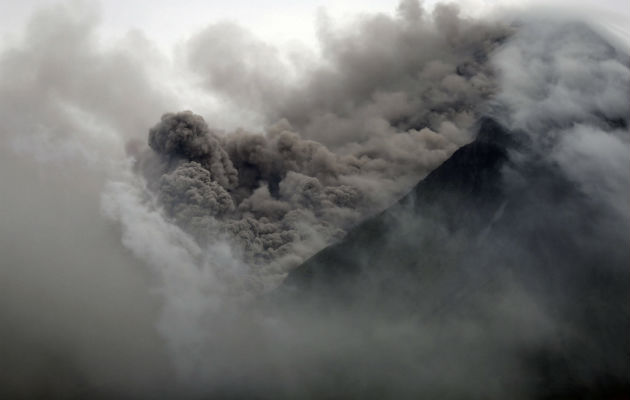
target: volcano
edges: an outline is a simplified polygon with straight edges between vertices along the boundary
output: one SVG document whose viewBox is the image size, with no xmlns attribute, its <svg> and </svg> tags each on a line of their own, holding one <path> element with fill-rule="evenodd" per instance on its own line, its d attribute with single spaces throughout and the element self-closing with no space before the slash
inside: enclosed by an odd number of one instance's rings
<svg viewBox="0 0 630 400">
<path fill-rule="evenodd" d="M 487 117 L 479 121 L 477 139 L 462 147 L 396 204 L 353 229 L 342 241 L 323 250 L 290 273 L 279 292 L 282 297 L 298 297 L 310 307 L 327 313 L 340 309 L 361 310 L 393 320 L 410 319 L 417 323 L 419 337 L 423 327 L 465 317 L 490 337 L 502 337 L 501 350 L 515 354 L 524 371 L 521 377 L 533 391 L 536 398 L 600 398 L 628 391 L 629 366 L 627 356 L 630 350 L 627 334 L 628 309 L 619 307 L 627 302 L 630 258 L 627 242 L 620 240 L 612 213 L 600 207 L 555 163 L 536 150 L 526 133 L 508 130 L 494 119 Z M 530 316 L 534 312 L 520 301 L 503 306 L 499 314 L 488 311 L 516 294 L 531 301 L 531 307 L 544 316 L 541 320 Z M 519 336 L 528 334 L 510 328 L 511 323 L 546 332 L 535 342 L 519 342 Z M 483 340 L 466 342 L 473 353 L 476 346 L 489 346 Z M 556 321 L 551 328 L 540 321 Z"/>
</svg>

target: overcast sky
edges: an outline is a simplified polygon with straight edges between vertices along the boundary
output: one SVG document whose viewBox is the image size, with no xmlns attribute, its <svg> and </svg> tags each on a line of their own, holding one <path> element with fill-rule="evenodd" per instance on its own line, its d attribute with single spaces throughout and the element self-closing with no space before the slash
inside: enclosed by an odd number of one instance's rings
<svg viewBox="0 0 630 400">
<path fill-rule="evenodd" d="M 109 0 L 99 2 L 101 10 L 102 30 L 105 37 L 118 37 L 131 29 L 140 29 L 166 53 L 178 42 L 212 22 L 220 20 L 232 20 L 246 26 L 264 39 L 280 44 L 315 44 L 315 23 L 318 13 L 324 11 L 330 16 L 338 20 L 354 16 L 358 13 L 379 11 L 389 13 L 395 10 L 398 0 L 372 0 L 368 2 L 357 0 L 302 0 L 298 2 L 287 0 L 233 0 L 229 1 L 179 0 Z M 550 2 L 542 0 L 456 0 L 466 14 L 474 15 L 499 13 L 507 9 L 517 8 L 526 12 L 535 12 L 542 9 L 563 14 L 576 13 L 587 18 L 617 36 L 626 48 L 630 48 L 630 3 L 626 0 L 563 0 Z M 13 38 L 32 12 L 40 7 L 60 2 L 56 0 L 11 0 L 3 2 L 3 12 L 0 18 L 0 30 L 5 40 Z M 425 0 L 424 4 L 430 8 L 437 0 Z M 69 0 L 90 2 L 92 0 Z"/>
</svg>

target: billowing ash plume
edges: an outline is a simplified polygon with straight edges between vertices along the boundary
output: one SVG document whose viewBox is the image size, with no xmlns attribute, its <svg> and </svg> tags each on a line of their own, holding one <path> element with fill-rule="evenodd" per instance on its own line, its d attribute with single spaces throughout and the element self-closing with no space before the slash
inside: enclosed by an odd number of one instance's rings
<svg viewBox="0 0 630 400">
<path fill-rule="evenodd" d="M 271 124 L 264 134 L 239 130 L 226 134 L 209 128 L 202 117 L 191 112 L 167 113 L 149 132 L 150 151 L 141 156 L 138 165 L 169 217 L 203 243 L 224 239 L 232 243 L 248 264 L 269 266 L 281 274 L 333 240 L 342 237 L 346 230 L 365 217 L 391 204 L 421 177 L 445 160 L 458 146 L 470 140 L 468 130 L 480 111 L 479 104 L 493 93 L 495 85 L 487 63 L 489 52 L 510 33 L 505 27 L 484 25 L 461 18 L 456 6 L 439 6 L 428 16 L 416 1 L 403 2 L 396 17 L 377 15 L 358 20 L 352 31 L 340 31 L 323 19 L 319 27 L 325 61 L 293 83 L 273 84 L 285 67 L 270 48 L 240 28 L 225 23 L 212 26 L 191 40 L 188 60 L 192 68 L 206 78 L 206 86 L 235 103 L 258 109 Z M 229 33 L 237 38 L 229 48 L 217 36 Z"/>
<path fill-rule="evenodd" d="M 207 170 L 211 172 L 214 181 L 227 188 L 233 188 L 237 182 L 237 173 L 225 151 L 221 148 L 218 137 L 210 132 L 202 117 L 190 113 L 185 113 L 178 115 L 164 115 L 161 122 L 149 131 L 149 146 L 157 153 L 190 160 L 198 162 Z"/>
<path fill-rule="evenodd" d="M 202 243 L 224 239 L 230 240 L 241 250 L 246 261 L 253 264 L 267 264 L 277 261 L 282 269 L 301 261 L 319 247 L 343 235 L 345 230 L 367 215 L 387 205 L 415 178 L 440 162 L 457 147 L 442 136 L 428 129 L 394 133 L 388 148 L 372 148 L 373 152 L 366 152 L 364 148 L 347 155 L 335 154 L 319 143 L 303 139 L 284 122 L 274 126 L 264 135 L 240 131 L 220 136 L 211 131 L 201 117 L 190 112 L 163 115 L 161 122 L 149 131 L 149 144 L 152 150 L 142 156 L 139 165 L 168 215 Z"/>
</svg>

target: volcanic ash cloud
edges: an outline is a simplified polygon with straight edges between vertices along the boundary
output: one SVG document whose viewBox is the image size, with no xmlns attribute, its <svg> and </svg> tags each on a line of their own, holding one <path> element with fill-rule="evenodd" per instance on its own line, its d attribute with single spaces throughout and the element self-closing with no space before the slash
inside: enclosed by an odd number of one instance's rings
<svg viewBox="0 0 630 400">
<path fill-rule="evenodd" d="M 265 132 L 249 132 L 241 129 L 227 133 L 209 127 L 202 117 L 189 111 L 165 114 L 149 133 L 149 149 L 137 157 L 136 169 L 146 180 L 149 190 L 155 193 L 167 216 L 202 245 L 226 240 L 254 273 L 280 277 L 316 251 L 342 237 L 348 228 L 395 201 L 423 176 L 441 163 L 460 145 L 470 140 L 469 129 L 481 111 L 479 106 L 496 90 L 492 70 L 488 64 L 489 54 L 511 32 L 505 27 L 479 23 L 461 17 L 456 6 L 438 6 L 430 16 L 415 2 L 403 2 L 396 16 L 374 15 L 357 20 L 352 30 L 340 29 L 324 19 L 319 24 L 324 59 L 294 82 L 271 85 L 283 62 L 239 64 L 261 55 L 272 58 L 275 53 L 245 30 L 226 23 L 213 25 L 192 39 L 187 45 L 188 61 L 194 71 L 205 77 L 204 87 L 237 105 L 259 110 L 269 122 Z M 230 61 L 234 71 L 244 71 L 237 86 L 219 79 Z M 239 32 L 229 52 L 216 36 L 225 30 Z M 270 99 L 262 106 L 245 102 L 245 98 Z M 220 64 L 209 62 L 204 56 L 223 60 Z M 244 59 L 233 55 L 248 54 Z M 373 40 L 376 33 L 382 40 Z"/>
</svg>

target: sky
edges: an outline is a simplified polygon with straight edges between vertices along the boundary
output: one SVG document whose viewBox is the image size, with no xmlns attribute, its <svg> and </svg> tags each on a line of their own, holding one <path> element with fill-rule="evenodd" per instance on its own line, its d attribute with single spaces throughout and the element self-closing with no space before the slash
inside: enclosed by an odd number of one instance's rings
<svg viewBox="0 0 630 400">
<path fill-rule="evenodd" d="M 185 1 L 169 0 L 109 0 L 100 2 L 87 0 L 87 2 L 100 4 L 102 31 L 105 37 L 116 38 L 131 30 L 140 30 L 167 54 L 180 42 L 212 22 L 227 20 L 242 24 L 261 38 L 279 45 L 316 45 L 315 25 L 318 14 L 324 12 L 339 22 L 355 16 L 358 10 L 363 13 L 385 12 L 390 14 L 398 4 L 398 0 L 373 0 L 368 2 L 357 0 L 305 0 L 297 2 L 288 0 L 270 0 L 254 1 L 248 0 L 216 1 L 189 0 Z M 560 15 L 573 13 L 584 16 L 611 34 L 626 47 L 630 49 L 630 3 L 624 0 L 563 0 L 550 2 L 542 0 L 455 0 L 465 14 L 476 17 L 481 15 L 496 14 L 515 8 L 525 12 L 554 11 Z M 11 0 L 3 2 L 3 15 L 0 19 L 0 31 L 5 38 L 11 38 L 35 9 L 59 2 L 55 0 Z M 436 0 L 424 0 L 425 8 L 434 7 Z"/>
</svg>

